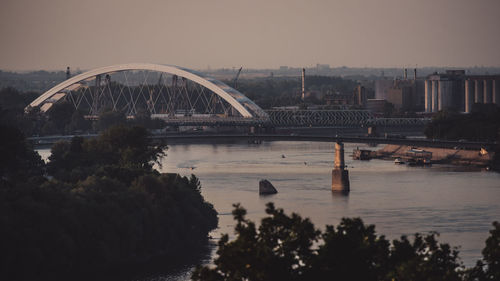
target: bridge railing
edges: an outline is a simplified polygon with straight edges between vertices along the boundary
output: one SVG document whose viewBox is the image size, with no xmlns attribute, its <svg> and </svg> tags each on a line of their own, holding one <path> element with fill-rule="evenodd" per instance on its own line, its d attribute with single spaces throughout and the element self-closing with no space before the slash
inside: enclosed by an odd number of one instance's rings
<svg viewBox="0 0 500 281">
<path fill-rule="evenodd" d="M 156 114 L 151 116 L 153 118 L 157 118 L 165 121 L 167 125 L 176 126 L 213 126 L 217 125 L 238 126 L 251 126 L 269 124 L 269 118 L 257 118 L 259 117 L 250 118 L 231 116 L 202 116 L 204 117 L 196 116 L 172 116 L 164 114 Z"/>
</svg>

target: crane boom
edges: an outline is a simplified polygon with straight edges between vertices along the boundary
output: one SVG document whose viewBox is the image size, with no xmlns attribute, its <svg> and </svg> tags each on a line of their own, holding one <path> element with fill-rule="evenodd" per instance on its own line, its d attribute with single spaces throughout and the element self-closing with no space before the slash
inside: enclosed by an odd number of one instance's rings
<svg viewBox="0 0 500 281">
<path fill-rule="evenodd" d="M 233 88 L 235 88 L 236 90 L 237 85 L 237 81 L 239 77 L 242 70 L 242 68 L 241 66 L 237 73 L 234 79 L 233 80 Z"/>
</svg>

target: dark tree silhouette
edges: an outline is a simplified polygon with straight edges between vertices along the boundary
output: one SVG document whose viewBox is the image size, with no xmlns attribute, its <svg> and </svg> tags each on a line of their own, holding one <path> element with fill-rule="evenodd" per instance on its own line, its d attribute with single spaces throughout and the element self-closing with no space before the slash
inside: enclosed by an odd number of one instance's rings
<svg viewBox="0 0 500 281">
<path fill-rule="evenodd" d="M 245 218 L 246 211 L 238 204 L 234 206 L 233 215 L 237 223 L 235 227 L 236 238 L 231 242 L 226 234 L 220 239 L 216 258 L 213 266 L 198 267 L 192 274 L 193 280 L 355 280 L 443 280 L 447 281 L 464 280 L 497 280 L 499 275 L 500 231 L 500 224 L 494 223 L 495 229 L 491 231 L 491 236 L 487 241 L 487 246 L 483 252 L 484 258 L 478 266 L 466 271 L 459 258 L 457 250 L 444 243 L 438 243 L 436 232 L 425 235 L 416 234 L 412 242 L 405 236 L 390 242 L 383 236 L 377 235 L 373 225 L 365 225 L 360 218 L 349 219 L 345 217 L 337 227 L 327 226 L 324 232 L 318 231 L 308 219 L 303 219 L 297 214 L 287 215 L 280 209 L 276 209 L 272 203 L 267 203 L 266 212 L 269 216 L 262 219 L 261 226 L 257 229 L 254 223 Z"/>
<path fill-rule="evenodd" d="M 48 173 L 53 179 L 42 177 L 44 166 L 38 154 L 29 148 L 19 131 L 2 127 L 2 160 L 10 160 L 1 163 L 0 200 L 0 280 L 94 280 L 99 277 L 137 271 L 156 260 L 161 258 L 163 266 L 183 260 L 198 252 L 206 245 L 208 232 L 217 226 L 217 215 L 212 205 L 204 201 L 201 194 L 199 180 L 194 176 L 188 178 L 173 174 L 161 174 L 152 167 L 163 155 L 163 146 L 149 144 L 146 129 L 135 127 L 116 127 L 104 132 L 96 139 L 88 140 L 76 137 L 70 142 L 60 142 L 54 146 Z"/>
</svg>

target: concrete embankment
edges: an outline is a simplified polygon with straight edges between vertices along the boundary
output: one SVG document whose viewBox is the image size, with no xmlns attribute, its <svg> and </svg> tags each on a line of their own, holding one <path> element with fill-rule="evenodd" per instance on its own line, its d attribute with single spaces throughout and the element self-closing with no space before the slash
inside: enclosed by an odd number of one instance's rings
<svg viewBox="0 0 500 281">
<path fill-rule="evenodd" d="M 494 152 L 490 151 L 481 153 L 481 150 L 472 150 L 450 149 L 443 148 L 421 147 L 414 147 L 403 145 L 387 145 L 376 152 L 377 158 L 390 159 L 398 157 L 404 157 L 409 150 L 413 148 L 424 150 L 432 153 L 432 157 L 431 159 L 432 163 L 445 164 L 464 165 L 485 166 L 489 166 L 492 164 L 494 157 Z"/>
</svg>

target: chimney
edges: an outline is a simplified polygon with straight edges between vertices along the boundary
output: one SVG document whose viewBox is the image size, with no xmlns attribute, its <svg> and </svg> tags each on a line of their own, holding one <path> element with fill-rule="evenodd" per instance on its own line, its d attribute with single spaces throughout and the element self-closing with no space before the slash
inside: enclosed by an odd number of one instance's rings
<svg viewBox="0 0 500 281">
<path fill-rule="evenodd" d="M 302 101 L 304 101 L 305 97 L 305 68 L 303 68 L 302 71 Z"/>
<path fill-rule="evenodd" d="M 71 76 L 70 69 L 69 65 L 66 70 L 66 79 L 69 79 Z"/>
<path fill-rule="evenodd" d="M 414 68 L 414 79 L 416 82 L 417 78 L 417 70 L 418 69 Z"/>
<path fill-rule="evenodd" d="M 407 68 L 404 68 L 404 80 L 407 80 Z"/>
</svg>

